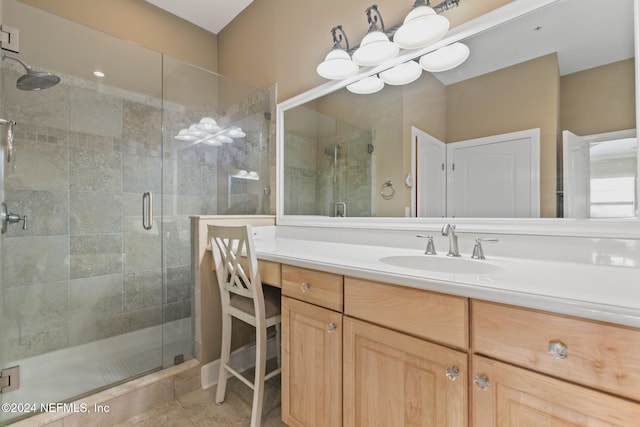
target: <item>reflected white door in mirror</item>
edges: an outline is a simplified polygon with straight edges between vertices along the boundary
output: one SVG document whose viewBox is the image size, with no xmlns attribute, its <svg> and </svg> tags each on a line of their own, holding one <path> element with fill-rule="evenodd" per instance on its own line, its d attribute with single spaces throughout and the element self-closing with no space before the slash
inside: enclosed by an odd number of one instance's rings
<svg viewBox="0 0 640 427">
<path fill-rule="evenodd" d="M 413 128 L 412 164 L 417 178 L 413 199 L 414 205 L 412 211 L 421 216 L 492 218 L 516 217 L 533 218 L 540 216 L 540 154 L 540 129 L 534 129 L 445 144 L 417 128 Z"/>
</svg>

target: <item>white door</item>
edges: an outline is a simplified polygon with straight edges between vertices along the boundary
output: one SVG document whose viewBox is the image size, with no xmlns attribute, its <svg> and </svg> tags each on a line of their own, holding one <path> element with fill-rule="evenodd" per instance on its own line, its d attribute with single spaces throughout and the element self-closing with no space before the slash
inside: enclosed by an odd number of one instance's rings
<svg viewBox="0 0 640 427">
<path fill-rule="evenodd" d="M 588 140 L 569 131 L 565 130 L 563 134 L 563 199 L 564 217 L 571 218 L 585 218 L 589 217 L 590 198 L 590 144 Z"/>
<path fill-rule="evenodd" d="M 415 183 L 412 195 L 412 215 L 419 217 L 446 217 L 446 144 L 434 137 L 412 126 L 412 174 L 415 178 Z"/>
<path fill-rule="evenodd" d="M 527 130 L 447 144 L 447 216 L 458 217 L 539 217 L 540 211 L 539 200 L 540 196 L 539 171 L 539 146 L 540 134 L 539 129 Z"/>
</svg>

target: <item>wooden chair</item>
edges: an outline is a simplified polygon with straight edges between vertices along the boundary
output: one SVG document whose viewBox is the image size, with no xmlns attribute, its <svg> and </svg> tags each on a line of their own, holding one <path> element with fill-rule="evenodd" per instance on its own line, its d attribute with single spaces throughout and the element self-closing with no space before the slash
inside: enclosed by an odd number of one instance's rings
<svg viewBox="0 0 640 427">
<path fill-rule="evenodd" d="M 261 426 L 261 420 L 265 381 L 280 373 L 280 367 L 266 375 L 266 342 L 267 328 L 275 326 L 276 330 L 278 351 L 278 366 L 280 366 L 280 294 L 279 289 L 268 286 L 264 291 L 260 278 L 250 226 L 227 226 L 209 225 L 208 228 L 217 279 L 221 295 L 222 315 L 222 346 L 218 382 L 215 403 L 220 404 L 224 402 L 228 372 L 235 376 L 253 390 L 253 397 L 251 427 Z M 253 383 L 229 366 L 232 329 L 232 316 L 256 328 L 256 351 L 255 374 Z"/>
</svg>

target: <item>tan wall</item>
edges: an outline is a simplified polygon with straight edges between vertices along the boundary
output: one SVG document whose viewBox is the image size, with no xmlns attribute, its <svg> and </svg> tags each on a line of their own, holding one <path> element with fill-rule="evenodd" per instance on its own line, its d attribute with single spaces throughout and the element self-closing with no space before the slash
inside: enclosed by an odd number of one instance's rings
<svg viewBox="0 0 640 427">
<path fill-rule="evenodd" d="M 579 135 L 587 135 L 635 128 L 635 75 L 634 58 L 567 75 L 561 77 L 561 103 L 560 116 L 561 130 L 568 130 Z"/>
<path fill-rule="evenodd" d="M 20 0 L 24 3 L 115 36 L 138 44 L 155 51 L 163 53 L 210 70 L 217 71 L 218 65 L 217 36 L 180 18 L 166 12 L 143 0 Z M 46 38 L 48 34 L 44 32 L 40 36 Z"/>
<path fill-rule="evenodd" d="M 282 101 L 326 82 L 316 74 L 316 68 L 332 47 L 331 28 L 337 25 L 342 25 L 352 45 L 358 45 L 368 29 L 365 9 L 372 4 L 370 0 L 328 0 L 322 1 L 288 0 L 255 0 L 238 17 L 218 34 L 218 60 L 220 73 L 258 87 L 267 87 L 274 83 L 278 83 L 278 102 Z M 452 27 L 505 4 L 511 0 L 462 0 L 460 6 L 444 13 L 449 18 Z M 378 0 L 377 4 L 387 27 L 401 23 L 414 1 Z"/>
<path fill-rule="evenodd" d="M 539 127 L 541 132 L 540 151 L 540 200 L 542 217 L 556 217 L 556 187 L 557 173 L 556 168 L 559 110 L 560 83 L 556 54 L 551 54 L 543 57 L 449 86 L 447 90 L 447 142 L 452 142 Z"/>
</svg>

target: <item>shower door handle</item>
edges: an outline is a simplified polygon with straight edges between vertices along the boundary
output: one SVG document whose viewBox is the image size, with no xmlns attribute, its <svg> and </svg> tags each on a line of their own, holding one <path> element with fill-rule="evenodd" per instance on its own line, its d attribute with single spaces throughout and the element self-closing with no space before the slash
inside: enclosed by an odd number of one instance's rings
<svg viewBox="0 0 640 427">
<path fill-rule="evenodd" d="M 143 228 L 146 230 L 151 230 L 153 225 L 152 218 L 153 218 L 152 205 L 152 192 L 144 192 L 142 199 L 142 218 Z"/>
<path fill-rule="evenodd" d="M 8 125 L 6 136 L 6 159 L 9 164 L 13 157 L 14 145 L 13 141 L 14 137 L 14 131 L 13 129 L 16 124 L 16 122 L 10 120 L 2 119 L 0 117 L 0 125 L 4 124 Z"/>
</svg>

